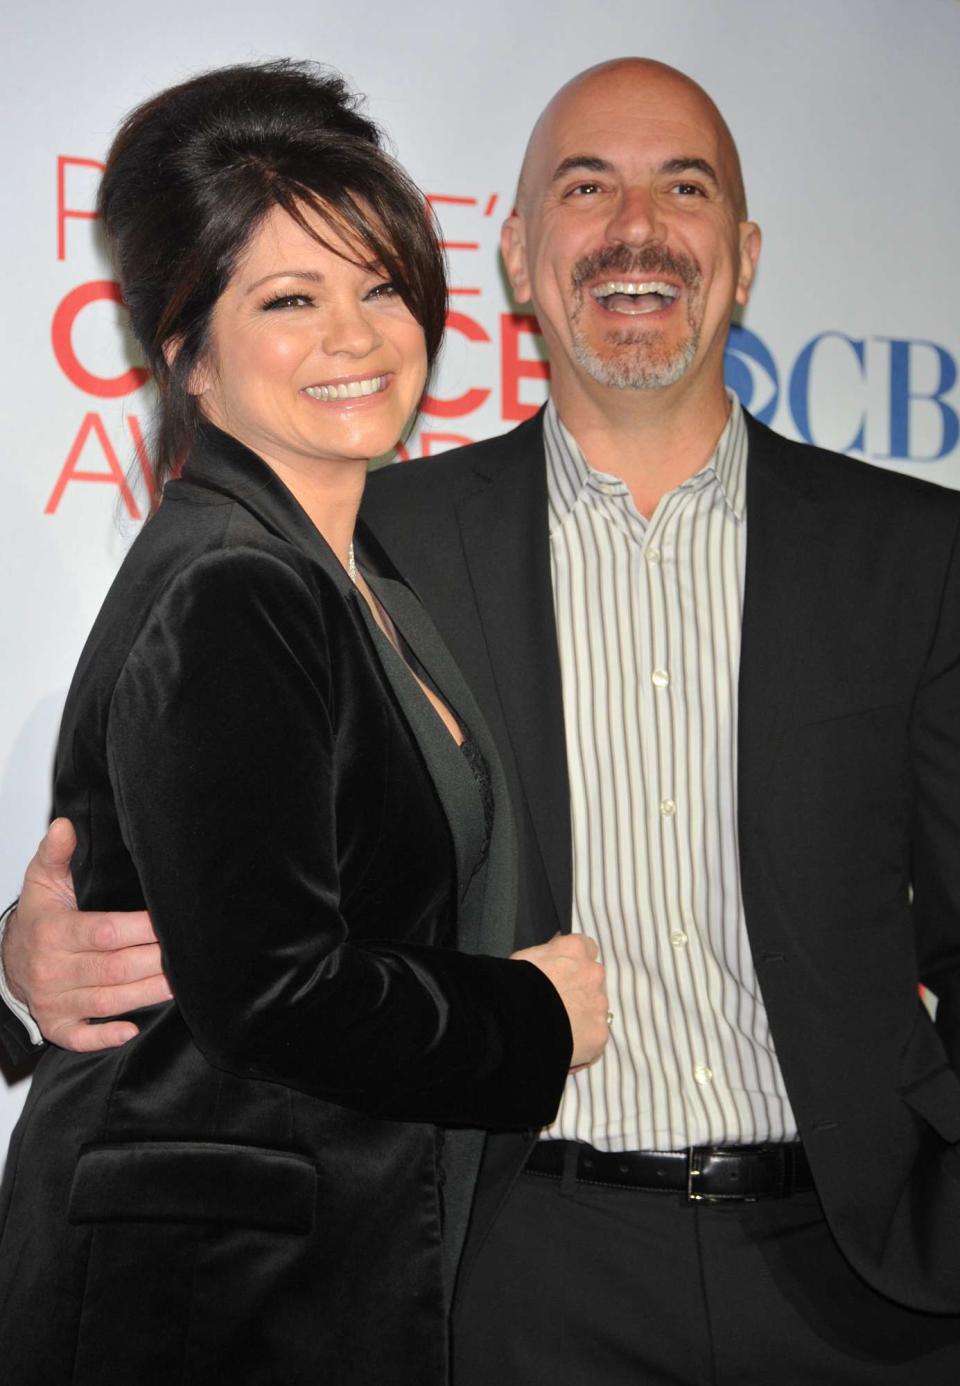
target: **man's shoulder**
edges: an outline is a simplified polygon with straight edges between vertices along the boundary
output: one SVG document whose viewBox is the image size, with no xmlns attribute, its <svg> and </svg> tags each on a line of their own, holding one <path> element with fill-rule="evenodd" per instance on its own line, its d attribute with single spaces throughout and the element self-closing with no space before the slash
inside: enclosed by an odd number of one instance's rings
<svg viewBox="0 0 960 1386">
<path fill-rule="evenodd" d="M 786 438 L 747 414 L 749 445 L 749 465 L 773 469 L 798 486 L 828 503 L 856 505 L 860 509 L 895 512 L 916 511 L 960 518 L 960 492 L 927 479 L 894 470 L 810 444 Z"/>
<path fill-rule="evenodd" d="M 527 458 L 532 460 L 542 456 L 542 416 L 538 414 L 506 433 L 428 457 L 380 468 L 369 475 L 363 501 L 363 513 L 370 518 L 386 507 L 405 502 L 414 504 L 427 500 L 441 504 L 455 501 L 495 475 L 502 467 Z"/>
</svg>

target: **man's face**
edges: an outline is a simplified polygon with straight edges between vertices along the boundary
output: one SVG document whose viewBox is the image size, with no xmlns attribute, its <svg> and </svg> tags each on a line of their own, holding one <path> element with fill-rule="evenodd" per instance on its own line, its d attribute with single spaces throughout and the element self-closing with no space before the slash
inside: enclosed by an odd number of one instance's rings
<svg viewBox="0 0 960 1386">
<path fill-rule="evenodd" d="M 736 156 L 728 134 L 701 91 L 680 76 L 647 64 L 624 62 L 588 74 L 563 91 L 548 108 L 533 137 L 524 168 L 517 213 L 504 227 L 503 254 L 518 302 L 532 301 L 551 352 L 554 394 L 587 391 L 664 389 L 699 380 L 717 388 L 722 387 L 724 346 L 734 303 L 745 303 L 759 250 L 759 230 L 741 217 L 742 194 Z"/>
</svg>

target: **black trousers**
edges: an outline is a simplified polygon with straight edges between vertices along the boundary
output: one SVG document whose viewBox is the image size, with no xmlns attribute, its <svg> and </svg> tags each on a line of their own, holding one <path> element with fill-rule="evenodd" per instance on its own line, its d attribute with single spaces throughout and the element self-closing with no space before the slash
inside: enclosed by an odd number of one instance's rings
<svg viewBox="0 0 960 1386">
<path fill-rule="evenodd" d="M 852 1271 L 834 1243 L 814 1192 L 750 1203 L 689 1203 L 674 1194 L 608 1189 L 525 1173 L 516 1182 L 461 1292 L 454 1327 L 454 1386 L 956 1386 L 960 1379 L 960 1318 L 915 1313 L 878 1295 Z"/>
</svg>

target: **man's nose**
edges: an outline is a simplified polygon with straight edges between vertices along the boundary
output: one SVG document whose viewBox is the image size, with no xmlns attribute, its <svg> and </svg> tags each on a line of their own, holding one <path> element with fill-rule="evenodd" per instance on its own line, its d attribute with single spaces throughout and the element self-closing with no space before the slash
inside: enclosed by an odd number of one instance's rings
<svg viewBox="0 0 960 1386">
<path fill-rule="evenodd" d="M 638 187 L 624 188 L 620 193 L 607 225 L 607 237 L 611 242 L 635 245 L 642 245 L 654 241 L 666 241 L 666 223 L 659 200 L 649 189 Z"/>
</svg>

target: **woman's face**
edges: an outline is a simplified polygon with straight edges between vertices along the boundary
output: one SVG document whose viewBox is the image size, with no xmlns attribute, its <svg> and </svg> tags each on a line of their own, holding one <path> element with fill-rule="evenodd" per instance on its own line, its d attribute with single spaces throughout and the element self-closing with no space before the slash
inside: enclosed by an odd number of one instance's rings
<svg viewBox="0 0 960 1386">
<path fill-rule="evenodd" d="M 424 332 L 380 268 L 351 262 L 363 258 L 309 210 L 306 215 L 326 241 L 352 258 L 346 259 L 318 243 L 278 206 L 259 228 L 212 313 L 208 359 L 194 374 L 192 384 L 205 417 L 281 469 L 362 461 L 389 451 L 398 441 L 423 392 L 427 368 Z"/>
</svg>

